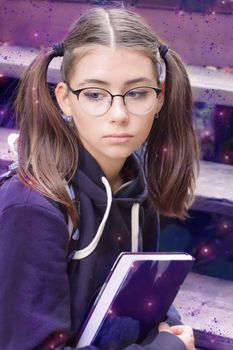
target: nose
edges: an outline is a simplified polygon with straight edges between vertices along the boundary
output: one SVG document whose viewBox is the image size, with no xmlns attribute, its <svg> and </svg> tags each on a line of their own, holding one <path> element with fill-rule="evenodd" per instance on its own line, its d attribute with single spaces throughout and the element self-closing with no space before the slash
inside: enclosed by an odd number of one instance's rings
<svg viewBox="0 0 233 350">
<path fill-rule="evenodd" d="M 111 107 L 109 111 L 109 118 L 112 123 L 117 123 L 119 124 L 128 122 L 129 116 L 125 105 L 122 97 L 120 96 L 115 96 L 113 99 Z"/>
</svg>

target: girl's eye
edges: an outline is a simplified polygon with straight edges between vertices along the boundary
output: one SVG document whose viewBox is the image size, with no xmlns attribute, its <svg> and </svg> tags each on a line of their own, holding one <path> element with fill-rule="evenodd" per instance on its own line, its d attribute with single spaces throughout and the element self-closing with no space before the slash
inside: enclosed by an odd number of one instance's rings
<svg viewBox="0 0 233 350">
<path fill-rule="evenodd" d="M 86 92 L 88 91 L 84 92 L 84 96 L 89 99 L 92 100 L 102 100 L 105 96 L 105 94 L 98 92 L 93 91 L 93 92 L 90 91 Z"/>
<path fill-rule="evenodd" d="M 135 98 L 146 97 L 148 93 L 148 91 L 144 90 L 132 90 L 128 92 L 127 95 L 128 97 Z"/>
</svg>

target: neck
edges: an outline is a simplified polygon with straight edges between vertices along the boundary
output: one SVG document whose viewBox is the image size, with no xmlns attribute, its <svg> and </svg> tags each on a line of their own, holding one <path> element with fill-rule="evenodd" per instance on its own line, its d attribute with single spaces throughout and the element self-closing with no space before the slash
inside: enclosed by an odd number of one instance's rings
<svg viewBox="0 0 233 350">
<path fill-rule="evenodd" d="M 107 164 L 104 161 L 102 165 L 101 162 L 98 162 L 106 177 L 111 187 L 113 192 L 114 192 L 124 183 L 124 179 L 122 174 L 121 171 L 124 165 L 125 161 L 126 160 L 115 160 L 111 161 L 108 161 Z"/>
<path fill-rule="evenodd" d="M 122 170 L 124 165 L 127 158 L 118 158 L 113 159 L 110 157 L 105 156 L 98 153 L 97 153 L 88 147 L 88 145 L 84 145 L 85 148 L 89 153 L 96 161 L 102 170 L 110 185 L 113 192 L 115 192 L 124 182 L 124 177 L 122 173 Z"/>
</svg>

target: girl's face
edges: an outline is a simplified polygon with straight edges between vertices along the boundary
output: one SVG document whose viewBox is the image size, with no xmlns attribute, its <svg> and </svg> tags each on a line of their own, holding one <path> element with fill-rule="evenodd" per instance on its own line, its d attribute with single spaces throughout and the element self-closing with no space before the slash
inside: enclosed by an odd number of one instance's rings
<svg viewBox="0 0 233 350">
<path fill-rule="evenodd" d="M 95 116 L 91 115 L 83 108 L 81 108 L 80 103 L 77 98 L 67 87 L 65 83 L 60 82 L 56 88 L 56 94 L 58 102 L 63 112 L 67 115 L 72 115 L 75 124 L 78 130 L 80 139 L 87 150 L 96 160 L 100 164 L 113 160 L 122 162 L 142 144 L 146 141 L 155 120 L 154 115 L 160 111 L 163 103 L 163 97 L 161 92 L 158 97 L 154 94 L 154 102 L 150 111 L 140 116 L 128 112 L 124 104 L 122 97 L 114 97 L 113 102 L 109 110 L 102 116 Z M 91 87 L 107 89 L 111 94 L 123 94 L 133 88 L 143 86 L 158 87 L 157 81 L 152 62 L 145 54 L 132 49 L 120 48 L 115 49 L 103 46 L 96 46 L 93 50 L 84 55 L 77 63 L 70 81 L 69 86 L 74 90 Z M 132 79 L 137 81 L 129 83 Z M 97 98 L 98 94 L 91 97 Z"/>
</svg>

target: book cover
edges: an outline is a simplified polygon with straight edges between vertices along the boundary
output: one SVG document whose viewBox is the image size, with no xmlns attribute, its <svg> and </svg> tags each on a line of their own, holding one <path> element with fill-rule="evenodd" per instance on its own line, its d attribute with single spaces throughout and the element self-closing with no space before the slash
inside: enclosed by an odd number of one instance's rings
<svg viewBox="0 0 233 350">
<path fill-rule="evenodd" d="M 185 253 L 122 253 L 116 261 L 109 275 L 88 315 L 80 333 L 77 348 L 83 347 L 91 344 L 104 350 L 109 348 L 120 349 L 134 343 L 140 343 L 147 335 L 152 328 L 156 328 L 160 322 L 164 320 L 167 312 L 187 274 L 191 268 L 194 261 L 193 257 Z"/>
</svg>

